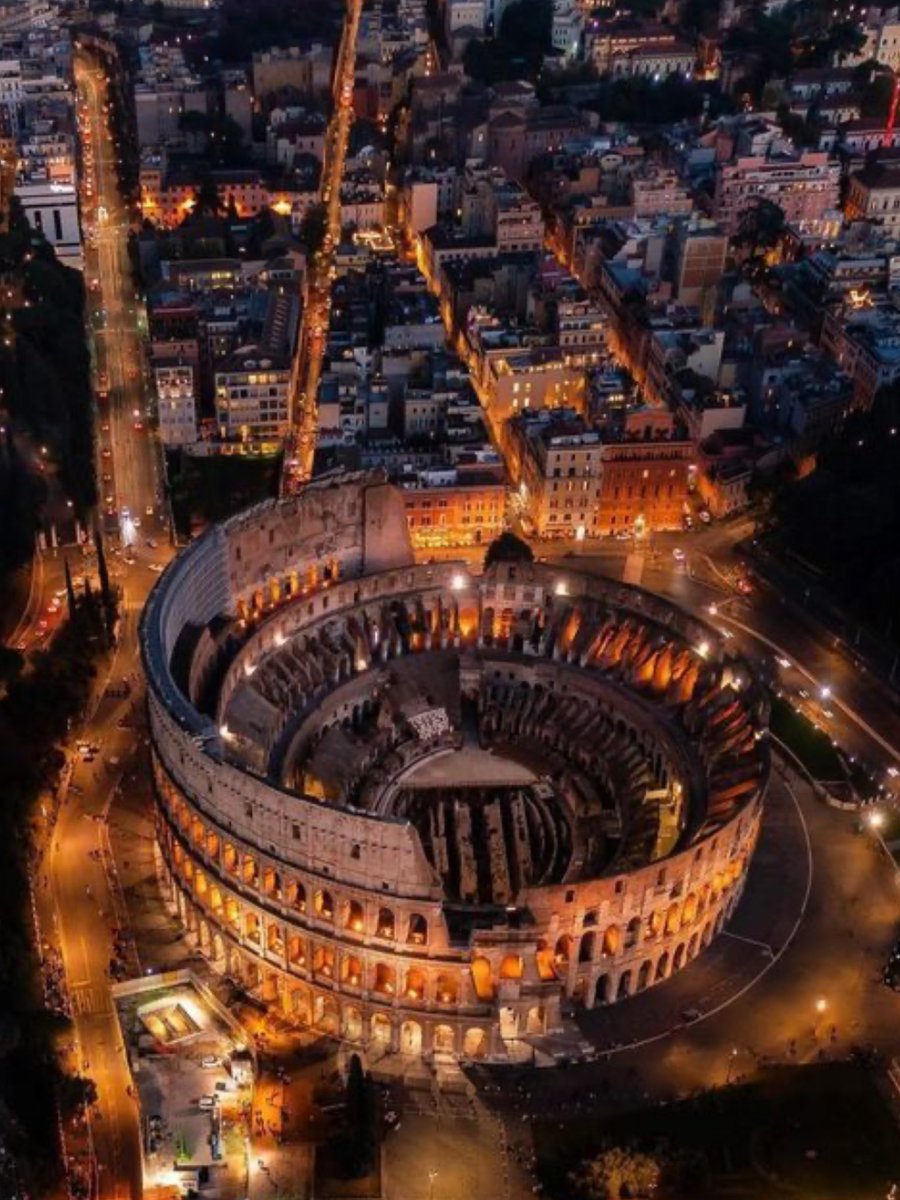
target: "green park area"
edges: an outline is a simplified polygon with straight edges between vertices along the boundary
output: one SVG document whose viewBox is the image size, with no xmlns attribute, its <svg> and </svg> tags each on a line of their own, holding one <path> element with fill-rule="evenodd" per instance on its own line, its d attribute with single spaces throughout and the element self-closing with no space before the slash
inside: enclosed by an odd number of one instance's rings
<svg viewBox="0 0 900 1200">
<path fill-rule="evenodd" d="M 783 697 L 775 696 L 772 701 L 770 727 L 772 734 L 790 750 L 814 778 L 823 782 L 842 780 L 846 778 L 846 772 L 841 759 L 826 732 L 816 728 L 806 716 L 799 712 Z"/>
<path fill-rule="evenodd" d="M 882 1200 L 900 1175 L 900 1143 L 893 1118 L 865 1067 L 852 1061 L 771 1068 L 749 1083 L 713 1090 L 691 1099 L 604 1118 L 588 1117 L 572 1122 L 546 1121 L 535 1126 L 535 1143 L 545 1194 L 570 1200 L 614 1200 L 631 1195 L 635 1200 L 649 1194 L 660 1200 L 775 1200 L 779 1196 L 821 1200 Z"/>
</svg>

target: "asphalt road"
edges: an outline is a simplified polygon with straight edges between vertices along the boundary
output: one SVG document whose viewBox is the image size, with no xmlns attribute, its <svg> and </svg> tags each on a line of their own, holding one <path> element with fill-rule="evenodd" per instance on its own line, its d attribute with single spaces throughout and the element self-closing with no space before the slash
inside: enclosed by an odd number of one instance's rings
<svg viewBox="0 0 900 1200">
<path fill-rule="evenodd" d="M 290 490 L 311 477 L 318 429 L 317 395 L 328 329 L 334 250 L 341 241 L 341 186 L 353 115 L 353 94 L 357 36 L 363 0 L 349 0 L 344 22 L 335 75 L 335 107 L 328 129 L 320 192 L 325 207 L 326 223 L 323 245 L 309 262 L 303 322 L 299 338 L 293 383 L 292 418 L 294 425 L 294 446 L 285 459 L 285 480 Z"/>
<path fill-rule="evenodd" d="M 73 741 L 82 739 L 100 747 L 94 763 L 76 761 L 49 849 L 47 879 L 38 896 L 39 905 L 53 908 L 43 927 L 53 929 L 62 954 L 74 1022 L 77 1067 L 95 1081 L 99 1097 L 89 1119 L 97 1200 L 125 1200 L 141 1196 L 141 1161 L 137 1105 L 129 1094 L 130 1078 L 111 997 L 109 968 L 115 928 L 128 929 L 109 846 L 107 819 L 110 806 L 135 747 L 133 733 L 119 724 L 135 700 L 104 698 L 104 684 L 129 679 L 138 690 L 137 617 L 155 576 L 148 567 L 167 558 L 167 532 L 160 517 L 158 460 L 147 422 L 141 357 L 140 312 L 133 290 L 127 256 L 128 213 L 118 194 L 114 144 L 105 109 L 107 84 L 101 70 L 81 51 L 76 56 L 76 80 L 80 91 L 84 141 L 91 149 L 84 199 L 86 221 L 96 223 L 95 246 L 88 249 L 86 268 L 96 312 L 104 316 L 95 336 L 97 366 L 109 393 L 99 412 L 101 495 L 113 495 L 113 503 L 104 505 L 106 541 L 112 570 L 123 591 L 119 644 L 106 677 L 100 680 L 90 714 Z M 61 557 L 49 555 L 52 579 L 61 576 Z M 133 946 L 127 951 L 132 971 L 138 967 Z M 127 562 L 122 544 L 130 542 L 132 562 Z M 159 543 L 154 549 L 145 545 L 148 537 Z"/>
</svg>

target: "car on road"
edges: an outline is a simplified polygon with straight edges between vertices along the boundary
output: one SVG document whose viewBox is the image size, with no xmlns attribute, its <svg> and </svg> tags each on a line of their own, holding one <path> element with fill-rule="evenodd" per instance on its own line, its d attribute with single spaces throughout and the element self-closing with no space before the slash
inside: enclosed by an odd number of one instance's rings
<svg viewBox="0 0 900 1200">
<path fill-rule="evenodd" d="M 706 509 L 700 509 L 697 514 L 701 522 L 708 525 L 712 522 L 712 514 Z"/>
<path fill-rule="evenodd" d="M 685 552 L 679 547 L 675 547 L 672 552 L 672 555 L 676 562 L 683 562 L 685 559 Z"/>
<path fill-rule="evenodd" d="M 896 778 L 900 775 L 900 771 L 897 767 L 893 766 L 889 766 L 887 769 L 888 776 L 892 778 Z"/>
</svg>

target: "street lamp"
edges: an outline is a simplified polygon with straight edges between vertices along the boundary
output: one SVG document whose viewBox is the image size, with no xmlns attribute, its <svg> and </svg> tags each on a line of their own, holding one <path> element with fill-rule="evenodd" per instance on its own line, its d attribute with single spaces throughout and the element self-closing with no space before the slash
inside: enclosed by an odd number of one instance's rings
<svg viewBox="0 0 900 1200">
<path fill-rule="evenodd" d="M 434 1185 L 438 1175 L 436 1168 L 430 1168 L 428 1172 L 429 1192 L 429 1200 L 433 1200 L 434 1192 Z"/>
<path fill-rule="evenodd" d="M 826 685 L 820 689 L 820 698 L 823 700 L 827 700 L 832 695 L 830 686 Z"/>
<path fill-rule="evenodd" d="M 733 1070 L 736 1058 L 739 1052 L 737 1047 L 733 1047 L 730 1053 L 727 1067 L 726 1078 L 726 1085 L 730 1083 Z"/>
</svg>

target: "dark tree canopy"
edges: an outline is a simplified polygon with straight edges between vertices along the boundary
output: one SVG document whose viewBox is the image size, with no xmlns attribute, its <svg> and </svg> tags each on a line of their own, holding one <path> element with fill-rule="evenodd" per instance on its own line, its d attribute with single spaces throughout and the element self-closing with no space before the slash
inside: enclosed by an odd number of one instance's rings
<svg viewBox="0 0 900 1200">
<path fill-rule="evenodd" d="M 484 565 L 485 569 L 498 562 L 531 562 L 535 559 L 533 552 L 528 543 L 510 531 L 505 531 L 488 546 L 485 556 Z"/>
</svg>

